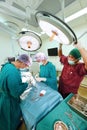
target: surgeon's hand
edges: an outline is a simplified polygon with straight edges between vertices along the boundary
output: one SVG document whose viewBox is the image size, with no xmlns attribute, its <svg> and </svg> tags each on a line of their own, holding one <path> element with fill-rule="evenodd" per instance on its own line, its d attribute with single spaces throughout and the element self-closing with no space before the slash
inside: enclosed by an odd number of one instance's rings
<svg viewBox="0 0 87 130">
<path fill-rule="evenodd" d="M 33 77 L 32 75 L 29 79 L 29 84 L 35 86 L 36 84 L 36 82 L 34 78 Z"/>
<path fill-rule="evenodd" d="M 42 81 L 46 81 L 46 78 L 41 78 L 39 77 L 34 79 L 36 79 L 36 81 L 41 82 Z"/>
<path fill-rule="evenodd" d="M 38 72 L 35 76 L 35 79 L 39 77 L 39 73 Z"/>
</svg>

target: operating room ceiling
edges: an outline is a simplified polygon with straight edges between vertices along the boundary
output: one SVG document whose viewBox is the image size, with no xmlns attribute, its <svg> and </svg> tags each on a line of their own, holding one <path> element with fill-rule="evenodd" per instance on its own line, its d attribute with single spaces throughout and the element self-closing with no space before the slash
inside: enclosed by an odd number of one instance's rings
<svg viewBox="0 0 87 130">
<path fill-rule="evenodd" d="M 54 0 L 0 0 L 0 28 L 10 34 L 16 34 L 23 30 L 23 29 L 28 28 L 26 29 L 31 30 L 39 34 L 41 34 L 41 29 L 40 29 L 36 20 L 35 17 L 36 12 L 41 11 L 45 11 L 50 13 L 56 16 L 61 18 L 62 20 L 62 16 L 63 14 L 64 18 L 69 16 L 78 11 L 86 7 L 87 5 L 87 0 Z M 81 18 L 76 19 L 68 23 L 71 27 L 73 27 L 77 25 L 77 23 L 80 24 L 87 23 L 87 15 L 83 16 L 81 16 Z M 63 5 L 62 1 L 63 3 L 64 1 L 64 7 L 62 7 Z"/>
</svg>

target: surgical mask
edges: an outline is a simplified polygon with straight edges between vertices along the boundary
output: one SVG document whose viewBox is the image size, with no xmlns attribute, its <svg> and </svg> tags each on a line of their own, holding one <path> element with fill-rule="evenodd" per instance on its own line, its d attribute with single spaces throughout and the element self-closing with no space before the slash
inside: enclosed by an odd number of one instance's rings
<svg viewBox="0 0 87 130">
<path fill-rule="evenodd" d="M 75 62 L 71 60 L 68 60 L 68 63 L 71 65 L 75 65 Z"/>
<path fill-rule="evenodd" d="M 68 60 L 68 63 L 71 65 L 75 65 L 77 60 L 78 62 L 81 58 L 82 57 L 78 58 L 74 61 L 70 60 Z"/>
</svg>

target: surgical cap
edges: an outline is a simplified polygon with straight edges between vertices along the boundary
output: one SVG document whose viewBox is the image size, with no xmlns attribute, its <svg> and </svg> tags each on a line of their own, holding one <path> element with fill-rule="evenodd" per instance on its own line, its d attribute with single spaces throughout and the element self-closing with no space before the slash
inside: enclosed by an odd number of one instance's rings
<svg viewBox="0 0 87 130">
<path fill-rule="evenodd" d="M 32 60 L 29 56 L 25 54 L 22 54 L 16 59 L 24 63 L 29 66 L 32 64 Z"/>
<path fill-rule="evenodd" d="M 44 53 L 40 52 L 35 55 L 35 59 L 36 61 L 40 61 L 47 60 L 47 57 Z"/>
<path fill-rule="evenodd" d="M 78 49 L 74 48 L 74 49 L 70 51 L 69 55 L 72 55 L 75 59 L 79 59 L 80 60 L 81 59 L 81 55 Z"/>
</svg>

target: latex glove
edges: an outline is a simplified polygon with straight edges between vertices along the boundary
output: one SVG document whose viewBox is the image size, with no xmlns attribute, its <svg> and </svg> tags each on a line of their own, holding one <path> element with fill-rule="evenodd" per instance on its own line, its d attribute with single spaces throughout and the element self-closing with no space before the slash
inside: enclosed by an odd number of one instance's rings
<svg viewBox="0 0 87 130">
<path fill-rule="evenodd" d="M 36 81 L 41 82 L 42 81 L 46 81 L 46 78 L 41 78 L 39 77 L 34 79 L 36 79 Z"/>
<path fill-rule="evenodd" d="M 39 77 L 39 73 L 38 72 L 35 76 L 35 78 L 38 78 Z"/>
<path fill-rule="evenodd" d="M 36 84 L 36 82 L 34 78 L 32 77 L 31 76 L 30 83 L 31 85 L 35 86 Z"/>
<path fill-rule="evenodd" d="M 34 79 L 36 79 L 36 81 L 41 82 L 41 78 L 39 77 Z"/>
<path fill-rule="evenodd" d="M 22 77 L 22 83 L 26 83 L 27 82 L 27 78 L 26 77 Z"/>
<path fill-rule="evenodd" d="M 30 84 L 28 85 L 32 85 L 35 86 L 36 82 L 31 73 L 29 72 L 25 73 L 23 73 L 22 82 L 25 83 L 26 82 Z"/>
<path fill-rule="evenodd" d="M 36 84 L 36 82 L 34 78 L 32 77 L 34 76 L 30 76 L 28 81 L 30 85 L 31 85 L 35 86 Z"/>
<path fill-rule="evenodd" d="M 29 82 L 30 79 L 32 75 L 30 72 L 23 72 L 21 73 L 22 81 L 23 83 L 28 82 Z"/>
</svg>

